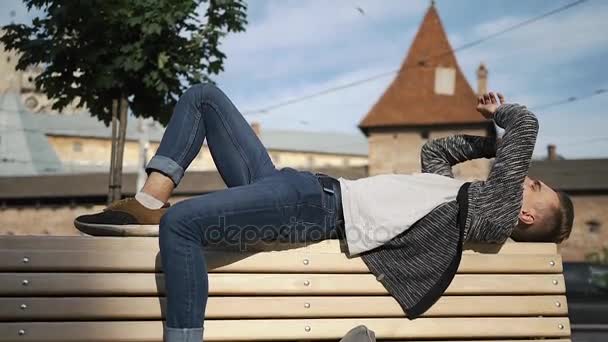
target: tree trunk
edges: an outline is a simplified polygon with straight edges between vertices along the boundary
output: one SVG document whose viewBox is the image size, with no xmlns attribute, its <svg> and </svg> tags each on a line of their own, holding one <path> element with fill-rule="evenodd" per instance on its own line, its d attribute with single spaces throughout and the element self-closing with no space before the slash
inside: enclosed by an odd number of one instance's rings
<svg viewBox="0 0 608 342">
<path fill-rule="evenodd" d="M 115 172 L 115 182 L 117 186 L 117 199 L 120 199 L 122 194 L 122 174 L 123 166 L 124 152 L 126 137 L 126 132 L 128 120 L 128 102 L 124 94 L 121 98 L 120 105 L 119 120 L 120 124 L 119 128 L 118 137 L 117 151 Z"/>
<path fill-rule="evenodd" d="M 117 141 L 118 143 L 117 134 L 117 126 L 119 106 L 118 105 L 118 100 L 114 99 L 112 103 L 112 126 L 111 149 L 111 155 L 109 175 L 109 182 L 108 195 L 107 199 L 108 205 L 116 200 L 115 185 L 115 173 L 116 161 Z"/>
<path fill-rule="evenodd" d="M 147 163 L 147 152 L 149 148 L 149 143 L 148 128 L 149 120 L 140 117 L 138 120 L 138 130 L 139 136 L 138 140 L 139 150 L 139 156 L 136 187 L 135 191 L 138 191 L 142 189 L 144 185 L 147 178 L 147 175 L 145 171 L 145 167 Z"/>
<path fill-rule="evenodd" d="M 112 143 L 109 190 L 108 203 L 111 203 L 117 200 L 120 200 L 122 195 L 122 175 L 124 151 L 125 146 L 128 111 L 128 102 L 125 96 L 123 94 L 119 100 L 113 100 L 112 117 Z"/>
</svg>

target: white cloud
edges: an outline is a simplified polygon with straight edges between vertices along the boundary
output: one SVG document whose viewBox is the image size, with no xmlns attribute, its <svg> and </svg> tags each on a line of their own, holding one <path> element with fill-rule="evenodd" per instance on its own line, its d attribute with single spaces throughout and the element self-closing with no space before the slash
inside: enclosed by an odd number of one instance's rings
<svg viewBox="0 0 608 342">
<path fill-rule="evenodd" d="M 487 61 L 490 67 L 497 67 L 504 63 L 510 66 L 517 64 L 530 68 L 551 67 L 568 62 L 576 58 L 605 50 L 608 46 L 608 35 L 602 34 L 606 29 L 608 2 L 595 2 L 595 6 L 583 6 L 577 11 L 566 12 L 544 19 L 508 33 L 468 50 L 458 53 L 458 58 L 464 66 L 473 66 L 480 60 Z M 471 40 L 480 38 L 499 31 L 530 18 L 528 17 L 504 17 L 478 24 L 471 31 Z"/>
<path fill-rule="evenodd" d="M 228 85 L 241 109 L 252 109 L 313 93 L 398 67 L 405 55 L 428 3 L 421 1 L 404 13 L 395 14 L 395 6 L 401 10 L 400 5 L 392 3 L 387 6 L 365 3 L 361 5 L 367 13 L 363 18 L 356 10 L 357 4 L 331 1 L 322 11 L 319 2 L 281 2 L 277 7 L 264 9 L 260 20 L 252 23 L 247 33 L 233 38 L 226 45 L 230 57 L 226 73 L 220 79 Z M 588 33 L 603 31 L 605 14 L 595 8 L 580 8 L 538 22 L 459 53 L 457 57 L 472 86 L 476 84 L 475 71 L 480 61 L 485 61 L 490 70 L 490 85 L 504 91 L 511 100 L 531 106 L 556 101 L 555 94 L 534 84 L 534 73 L 542 72 L 545 82 L 553 77 L 557 80 L 578 71 L 555 66 L 607 49 L 607 36 Z M 393 77 L 386 77 L 363 85 L 277 109 L 267 115 L 247 116 L 251 120 L 261 121 L 264 127 L 357 132 L 356 126 L 390 83 Z M 569 157 L 573 155 L 585 156 L 590 154 L 574 143 L 586 135 L 594 137 L 605 135 L 597 130 L 606 120 L 592 115 L 597 112 L 598 105 L 591 101 L 585 113 L 590 119 L 567 126 L 567 112 L 573 109 L 565 106 L 562 111 L 553 110 L 551 115 L 539 114 L 541 126 L 536 155 L 545 155 L 546 144 L 558 142 L 561 153 Z M 504 29 L 530 17 L 503 16 L 491 21 L 479 23 L 464 31 L 449 32 L 450 43 L 455 47 Z M 400 28 L 381 26 L 400 16 L 409 18 Z M 564 134 L 564 129 L 570 129 L 577 134 Z M 238 83 L 239 77 L 247 81 Z"/>
<path fill-rule="evenodd" d="M 475 47 L 458 53 L 457 57 L 469 80 L 474 84 L 476 68 L 480 61 L 485 62 L 489 70 L 489 84 L 491 89 L 503 91 L 510 100 L 532 107 L 561 100 L 569 96 L 580 96 L 602 87 L 583 78 L 589 65 L 577 64 L 586 59 L 592 59 L 596 56 L 608 55 L 608 35 L 603 34 L 608 27 L 608 2 L 592 2 L 542 20 L 483 43 Z M 535 155 L 539 157 L 546 155 L 546 146 L 551 143 L 557 144 L 559 153 L 568 158 L 605 157 L 608 150 L 608 135 L 604 110 L 607 96 L 602 95 L 595 98 L 557 107 L 538 110 L 540 129 Z M 463 41 L 470 41 L 499 31 L 526 20 L 531 16 L 520 17 L 507 16 L 480 23 L 469 30 L 451 35 Z M 595 74 L 608 74 L 602 67 Z M 577 78 L 580 82 L 570 83 Z"/>
<path fill-rule="evenodd" d="M 387 22 L 404 19 L 420 13 L 428 4 L 424 1 L 408 1 L 406 5 L 403 1 L 367 1 L 354 2 L 350 1 L 289 1 L 258 3 L 251 3 L 266 5 L 260 9 L 254 8 L 262 14 L 252 19 L 245 33 L 229 36 L 222 47 L 229 57 L 226 64 L 226 71 L 221 80 L 230 81 L 241 78 L 246 74 L 247 79 L 261 81 L 292 77 L 313 77 L 324 72 L 333 72 L 347 67 L 351 70 L 364 67 L 371 62 L 378 63 L 384 62 L 387 56 L 402 56 L 404 47 L 411 38 L 412 30 L 400 33 L 399 39 L 388 36 L 382 26 Z M 359 13 L 358 8 L 363 10 L 364 14 Z M 321 74 L 320 79 L 328 79 Z"/>
<path fill-rule="evenodd" d="M 381 95 L 393 78 L 391 75 L 362 85 L 324 96 L 320 96 L 307 101 L 272 110 L 267 114 L 246 116 L 249 120 L 261 122 L 264 127 L 331 131 L 338 131 L 354 133 L 358 131 L 356 126 L 375 102 Z M 262 98 L 288 99 L 306 94 L 311 94 L 323 89 L 331 88 L 361 79 L 371 74 L 377 74 L 387 70 L 380 67 L 351 72 L 339 75 L 326 82 L 302 84 L 296 87 L 265 93 Z M 262 107 L 267 103 L 257 97 L 252 97 L 249 102 L 245 99 L 239 107 L 244 110 Z"/>
<path fill-rule="evenodd" d="M 406 6 L 402 1 L 361 1 L 357 2 L 349 1 L 278 1 L 266 3 L 261 21 L 251 22 L 247 29 L 247 33 L 234 36 L 226 41 L 226 45 L 234 54 L 257 52 L 265 52 L 276 49 L 301 49 L 314 48 L 348 39 L 354 34 L 365 33 L 376 20 L 381 21 L 393 17 L 402 17 L 420 13 L 424 1 L 408 2 Z M 360 13 L 357 8 L 364 9 L 364 14 Z"/>
<path fill-rule="evenodd" d="M 253 18 L 246 33 L 234 36 L 226 42 L 225 51 L 229 57 L 225 73 L 218 79 L 242 110 L 254 109 L 348 83 L 396 68 L 402 61 L 424 12 L 428 5 L 428 1 L 374 1 L 326 1 L 270 2 L 273 6 L 255 10 L 262 11 L 260 18 Z M 267 115 L 248 115 L 249 120 L 261 121 L 263 127 L 352 132 L 358 132 L 356 126 L 392 80 L 390 76 L 363 85 L 273 110 Z"/>
<path fill-rule="evenodd" d="M 221 49 L 227 54 L 226 72 L 218 77 L 218 82 L 242 109 L 257 108 L 346 83 L 399 67 L 429 4 L 428 0 L 405 1 L 401 0 L 325 0 L 263 1 L 249 1 L 249 24 L 245 33 L 227 36 Z M 490 72 L 489 81 L 491 87 L 505 92 L 509 99 L 531 106 L 556 101 L 565 97 L 556 90 L 563 89 L 569 95 L 580 95 L 598 88 L 587 89 L 587 80 L 583 79 L 575 85 L 566 84 L 564 80 L 576 79 L 585 65 L 574 64 L 597 55 L 608 56 L 608 1 L 591 1 L 456 54 L 459 62 L 474 89 L 476 82 L 475 71 L 480 61 L 486 62 Z M 356 126 L 393 79 L 386 77 L 363 85 L 274 110 L 267 116 L 251 116 L 247 119 L 260 120 L 265 127 L 357 132 Z M 606 156 L 608 142 L 600 138 L 607 136 L 605 111 L 608 94 L 594 98 L 540 112 L 541 130 L 535 155 L 544 155 L 547 143 L 558 143 L 558 152 L 566 156 Z M 498 15 L 495 19 L 471 24 L 469 29 L 447 31 L 453 48 L 509 27 L 531 17 L 537 13 Z M 27 13 L 21 0 L 5 0 L 0 11 L 0 23 L 8 24 L 10 9 L 17 9 L 16 22 L 27 21 L 32 15 Z M 597 79 L 608 78 L 606 68 L 597 68 Z M 475 13 L 469 2 L 463 2 L 461 11 Z M 442 17 L 454 20 L 455 13 L 439 12 Z M 547 1 L 547 10 L 558 6 Z M 588 144 L 580 141 L 596 139 Z"/>
<path fill-rule="evenodd" d="M 3 0 L 0 6 L 0 27 L 12 23 L 30 23 L 33 18 L 41 13 L 40 11 L 34 9 L 29 13 L 25 4 L 20 0 Z"/>
</svg>

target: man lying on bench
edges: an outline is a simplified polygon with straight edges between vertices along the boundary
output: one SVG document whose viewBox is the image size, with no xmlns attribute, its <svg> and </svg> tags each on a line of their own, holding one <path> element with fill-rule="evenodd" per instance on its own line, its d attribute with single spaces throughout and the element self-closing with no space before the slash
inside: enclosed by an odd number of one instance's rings
<svg viewBox="0 0 608 342">
<path fill-rule="evenodd" d="M 497 142 L 495 138 L 459 135 L 427 142 L 422 149 L 422 173 L 410 175 L 382 175 L 356 180 L 339 179 L 289 168 L 276 169 L 263 145 L 241 114 L 221 90 L 209 83 L 192 87 L 179 99 L 156 154 L 147 165 L 148 180 L 137 196 L 113 203 L 101 213 L 76 217 L 75 226 L 83 232 L 93 235 L 158 235 L 167 297 L 165 331 L 166 341 L 200 341 L 203 333 L 203 320 L 208 292 L 207 269 L 202 247 L 231 244 L 243 249 L 248 243 L 277 241 L 290 242 L 313 242 L 333 238 L 344 239 L 351 255 L 360 255 L 370 270 L 399 303 L 410 319 L 416 318 L 430 307 L 443 293 L 453 279 L 460 261 L 463 243 L 469 241 L 503 243 L 510 237 L 518 241 L 560 242 L 569 236 L 573 220 L 573 208 L 570 199 L 539 181 L 526 177 L 537 135 L 538 121 L 525 106 L 504 103 L 503 95 L 491 93 L 479 97 L 477 111 L 506 130 L 503 138 Z M 205 139 L 218 170 L 228 188 L 182 201 L 171 207 L 167 202 L 189 165 L 199 152 Z M 495 157 L 495 162 L 487 180 L 467 183 L 453 178 L 451 166 L 468 160 Z"/>
</svg>

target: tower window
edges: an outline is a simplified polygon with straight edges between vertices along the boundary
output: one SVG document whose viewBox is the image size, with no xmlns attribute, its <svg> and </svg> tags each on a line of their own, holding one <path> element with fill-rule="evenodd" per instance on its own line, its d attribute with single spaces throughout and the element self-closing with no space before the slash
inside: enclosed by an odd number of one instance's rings
<svg viewBox="0 0 608 342">
<path fill-rule="evenodd" d="M 591 219 L 593 220 L 587 220 L 589 221 L 585 222 L 587 225 L 590 233 L 599 233 L 601 229 L 601 222 L 597 221 L 599 220 Z"/>
<path fill-rule="evenodd" d="M 455 69 L 453 68 L 437 67 L 435 71 L 435 85 L 434 90 L 436 94 L 441 95 L 454 95 L 455 89 Z"/>
</svg>

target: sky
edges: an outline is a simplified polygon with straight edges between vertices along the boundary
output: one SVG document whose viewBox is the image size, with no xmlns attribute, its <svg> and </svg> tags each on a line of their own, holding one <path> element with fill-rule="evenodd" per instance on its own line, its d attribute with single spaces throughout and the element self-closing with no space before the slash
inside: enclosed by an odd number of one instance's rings
<svg viewBox="0 0 608 342">
<path fill-rule="evenodd" d="M 405 57 L 414 36 L 430 4 L 430 0 L 318 0 L 249 0 L 248 5 L 248 23 L 246 32 L 227 35 L 221 48 L 227 55 L 224 72 L 214 78 L 242 112 L 248 112 L 345 84 L 398 68 Z M 540 123 L 540 130 L 535 153 L 536 158 L 546 156 L 546 144 L 556 144 L 558 153 L 568 159 L 591 158 L 608 158 L 608 93 L 562 105 L 542 108 L 542 105 L 576 97 L 587 96 L 598 90 L 608 89 L 608 70 L 605 63 L 608 57 L 608 1 L 589 0 L 580 5 L 456 53 L 457 59 L 471 86 L 476 89 L 476 69 L 481 61 L 489 68 L 489 89 L 503 92 L 509 102 L 520 103 L 532 108 L 541 106 L 536 113 Z M 260 122 L 263 129 L 290 129 L 310 131 L 335 131 L 360 134 L 357 125 L 391 82 L 394 74 L 364 84 L 258 114 L 246 114 L 247 120 Z M 451 44 L 455 48 L 569 3 L 574 0 L 492 0 L 436 0 L 436 6 Z M 15 10 L 14 22 L 30 21 L 33 15 L 18 0 L 3 0 L 0 15 L 0 26 L 10 22 L 10 11 Z"/>
</svg>

